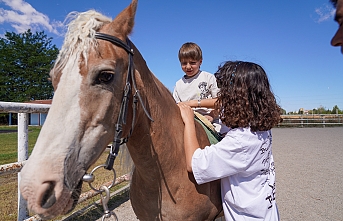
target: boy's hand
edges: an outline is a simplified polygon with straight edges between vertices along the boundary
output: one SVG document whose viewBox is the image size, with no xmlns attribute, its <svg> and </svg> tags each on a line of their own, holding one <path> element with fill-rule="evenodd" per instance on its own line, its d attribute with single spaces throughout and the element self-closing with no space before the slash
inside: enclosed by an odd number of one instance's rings
<svg viewBox="0 0 343 221">
<path fill-rule="evenodd" d="M 205 116 L 208 120 L 209 121 L 212 123 L 213 123 L 214 118 L 210 115 L 204 115 L 204 118 Z"/>
</svg>

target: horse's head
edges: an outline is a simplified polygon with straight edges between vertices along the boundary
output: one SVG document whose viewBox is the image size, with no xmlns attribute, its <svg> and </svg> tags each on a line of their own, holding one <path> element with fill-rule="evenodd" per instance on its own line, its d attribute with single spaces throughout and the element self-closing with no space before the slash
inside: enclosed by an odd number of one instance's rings
<svg viewBox="0 0 343 221">
<path fill-rule="evenodd" d="M 83 175 L 102 153 L 106 146 L 113 138 L 115 130 L 114 126 L 119 110 L 129 63 L 128 51 L 108 41 L 101 40 L 96 38 L 96 33 L 101 32 L 118 38 L 125 42 L 126 38 L 132 31 L 137 4 L 137 0 L 133 0 L 130 6 L 120 13 L 113 21 L 106 17 L 94 11 L 76 14 L 74 19 L 70 22 L 64 43 L 50 75 L 55 92 L 51 108 L 30 158 L 22 170 L 20 188 L 22 196 L 27 200 L 29 209 L 39 214 L 44 218 L 51 218 L 60 214 L 64 214 L 73 209 L 79 197 Z"/>
</svg>

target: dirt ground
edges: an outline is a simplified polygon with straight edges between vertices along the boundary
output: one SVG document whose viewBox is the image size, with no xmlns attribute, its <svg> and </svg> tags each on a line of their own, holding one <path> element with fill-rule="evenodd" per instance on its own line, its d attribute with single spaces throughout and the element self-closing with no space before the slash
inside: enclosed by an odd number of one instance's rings
<svg viewBox="0 0 343 221">
<path fill-rule="evenodd" d="M 337 127 L 333 128 L 276 128 L 272 130 L 273 136 L 273 151 L 276 167 L 276 199 L 279 209 L 280 217 L 280 221 L 336 221 L 343 220 L 343 190 L 342 186 L 343 182 L 343 127 Z M 118 206 L 114 210 L 120 221 L 133 221 L 137 220 L 131 208 L 129 199 L 127 198 Z"/>
<path fill-rule="evenodd" d="M 343 179 L 343 159 L 343 127 L 327 128 L 293 128 L 273 129 L 273 151 L 276 168 L 276 180 L 277 202 L 279 209 L 280 217 L 282 221 L 300 220 L 305 221 L 336 221 L 343 220 L 343 191 L 342 187 Z"/>
</svg>

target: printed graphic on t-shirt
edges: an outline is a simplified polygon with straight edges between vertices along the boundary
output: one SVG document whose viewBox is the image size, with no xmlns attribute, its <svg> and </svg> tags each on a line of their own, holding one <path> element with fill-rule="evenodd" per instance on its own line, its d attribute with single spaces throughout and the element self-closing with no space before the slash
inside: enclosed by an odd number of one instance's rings
<svg viewBox="0 0 343 221">
<path fill-rule="evenodd" d="M 211 92 L 210 94 L 210 90 L 207 87 L 207 82 L 200 82 L 198 86 L 201 92 L 200 95 L 200 99 L 205 99 L 210 98 Z"/>
<path fill-rule="evenodd" d="M 267 185 L 271 188 L 270 193 L 266 198 L 266 199 L 269 203 L 268 209 L 271 209 L 273 206 L 273 200 L 274 202 L 276 198 L 275 197 L 275 181 L 273 185 L 268 184 L 270 185 Z"/>
</svg>

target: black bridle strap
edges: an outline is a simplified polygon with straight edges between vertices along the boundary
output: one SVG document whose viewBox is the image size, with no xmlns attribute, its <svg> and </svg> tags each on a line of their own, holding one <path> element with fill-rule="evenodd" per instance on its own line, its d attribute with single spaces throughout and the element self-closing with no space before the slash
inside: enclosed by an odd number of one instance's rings
<svg viewBox="0 0 343 221">
<path fill-rule="evenodd" d="M 98 39 L 105 40 L 110 42 L 122 48 L 128 52 L 128 53 L 133 55 L 133 51 L 131 47 L 123 42 L 121 39 L 117 38 L 117 37 L 102 33 L 97 32 L 96 34 L 95 32 L 95 38 Z"/>
<path fill-rule="evenodd" d="M 131 70 L 128 70 L 132 72 L 130 75 L 131 75 L 131 81 L 135 91 L 134 97 L 138 97 L 139 100 L 142 106 L 143 110 L 145 114 L 149 119 L 150 121 L 154 122 L 153 118 L 151 116 L 145 106 L 141 97 L 138 88 L 137 90 L 136 82 L 134 77 L 133 58 L 133 53 L 130 57 L 129 55 L 129 61 L 131 65 Z M 131 49 L 131 44 L 128 38 L 127 41 L 127 43 Z"/>
<path fill-rule="evenodd" d="M 133 131 L 136 116 L 136 112 L 138 100 L 140 101 L 143 109 L 147 117 L 152 121 L 153 121 L 144 104 L 137 88 L 134 75 L 133 58 L 133 51 L 129 39 L 126 38 L 127 44 L 118 38 L 113 36 L 102 33 L 96 33 L 94 38 L 108 41 L 122 48 L 128 52 L 129 57 L 129 61 L 127 75 L 121 104 L 117 122 L 115 126 L 115 134 L 113 142 L 111 146 L 111 149 L 107 159 L 105 168 L 112 171 L 114 161 L 118 154 L 120 145 L 121 145 L 127 142 Z M 134 88 L 133 103 L 133 117 L 131 127 L 128 136 L 121 141 L 122 135 L 122 128 L 123 124 L 126 124 L 127 110 L 131 88 L 130 79 Z"/>
</svg>

